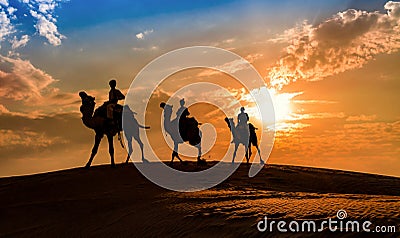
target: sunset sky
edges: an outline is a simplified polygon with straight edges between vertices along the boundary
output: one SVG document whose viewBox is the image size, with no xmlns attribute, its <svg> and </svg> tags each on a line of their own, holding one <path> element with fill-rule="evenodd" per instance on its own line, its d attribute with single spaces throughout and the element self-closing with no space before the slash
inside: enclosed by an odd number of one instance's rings
<svg viewBox="0 0 400 238">
<path fill-rule="evenodd" d="M 400 51 L 400 2 L 359 0 L 299 1 L 292 0 L 270 1 L 145 1 L 117 0 L 113 1 L 11 0 L 0 0 L 0 177 L 35 173 L 83 166 L 88 159 L 94 138 L 94 132 L 84 126 L 81 120 L 79 91 L 83 90 L 96 97 L 97 105 L 107 100 L 109 79 L 117 78 L 118 86 L 125 93 L 138 72 L 152 60 L 172 50 L 190 46 L 213 46 L 232 51 L 249 61 L 265 80 L 266 89 L 272 96 L 276 110 L 275 144 L 268 162 L 339 169 L 400 176 Z M 204 69 L 194 69 L 177 73 L 166 80 L 152 98 L 148 109 L 151 119 L 139 122 L 151 126 L 147 136 L 158 145 L 156 153 L 168 161 L 171 152 L 165 144 L 160 131 L 161 111 L 157 105 L 181 87 L 194 82 L 213 82 L 226 88 L 246 106 L 249 94 L 232 78 L 219 72 L 211 73 Z M 214 107 L 199 105 L 189 109 L 200 122 L 213 124 L 217 132 L 216 145 L 204 157 L 209 160 L 218 160 L 229 146 L 230 134 L 223 120 L 225 116 Z M 110 163 L 105 139 L 93 164 Z M 124 161 L 126 153 L 115 141 L 117 163 Z M 203 97 L 214 97 L 217 92 L 210 92 Z M 251 117 L 250 121 L 260 126 L 256 118 Z M 252 109 L 249 104 L 248 110 L 251 116 Z M 177 107 L 179 99 L 174 99 Z M 187 98 L 196 96 L 188 94 Z"/>
</svg>

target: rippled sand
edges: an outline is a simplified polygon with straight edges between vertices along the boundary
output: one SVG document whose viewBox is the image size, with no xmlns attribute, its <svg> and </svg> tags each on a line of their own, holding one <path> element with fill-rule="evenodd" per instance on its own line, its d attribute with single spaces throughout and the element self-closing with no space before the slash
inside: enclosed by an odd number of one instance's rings
<svg viewBox="0 0 400 238">
<path fill-rule="evenodd" d="M 341 209 L 346 210 L 349 220 L 369 220 L 375 225 L 395 225 L 400 232 L 400 179 L 391 177 L 341 171 L 291 166 L 268 165 L 254 178 L 247 178 L 248 168 L 244 164 L 228 180 L 214 188 L 205 191 L 192 193 L 181 193 L 168 191 L 153 184 L 143 177 L 132 164 L 113 169 L 108 166 L 94 167 L 88 171 L 83 169 L 75 169 L 31 176 L 0 179 L 0 235 L 19 237 L 42 236 L 51 237 L 92 236 L 109 237 L 113 236 L 132 237 L 294 237 L 354 237 L 370 235 L 365 233 L 333 233 L 325 230 L 321 233 L 280 233 L 276 231 L 261 233 L 257 230 L 257 223 L 266 215 L 270 221 L 312 220 L 319 222 L 336 216 L 336 212 Z M 192 171 L 198 168 L 193 164 L 175 165 L 178 169 Z M 384 233 L 378 237 L 399 237 L 399 233 Z"/>
</svg>

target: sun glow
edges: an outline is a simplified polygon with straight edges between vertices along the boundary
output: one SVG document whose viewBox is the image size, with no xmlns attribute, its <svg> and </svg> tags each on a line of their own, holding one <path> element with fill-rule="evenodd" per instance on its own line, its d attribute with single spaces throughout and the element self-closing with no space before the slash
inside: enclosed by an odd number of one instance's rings
<svg viewBox="0 0 400 238">
<path fill-rule="evenodd" d="M 302 93 L 279 93 L 274 89 L 269 89 L 270 94 L 273 102 L 275 113 L 275 120 L 278 122 L 282 122 L 290 120 L 292 120 L 293 108 L 293 106 L 291 102 L 292 98 Z"/>
<path fill-rule="evenodd" d="M 294 109 L 292 103 L 292 99 L 296 96 L 301 94 L 301 92 L 289 93 L 280 93 L 274 89 L 268 89 L 265 87 L 252 90 L 251 93 L 254 97 L 258 99 L 259 102 L 267 104 L 272 102 L 274 109 L 275 123 L 278 123 L 293 120 L 293 111 Z M 255 105 L 249 107 L 245 110 L 253 117 L 258 117 L 259 113 L 258 112 L 258 107 L 262 110 L 268 110 L 269 107 L 266 105 L 260 105 L 260 108 Z M 269 115 L 273 112 L 269 111 L 262 112 L 262 115 Z M 250 99 L 252 96 L 248 95 L 244 98 Z M 268 124 L 271 122 L 263 122 Z M 252 100 L 245 100 L 249 102 Z M 270 99 L 268 96 L 269 93 Z"/>
</svg>

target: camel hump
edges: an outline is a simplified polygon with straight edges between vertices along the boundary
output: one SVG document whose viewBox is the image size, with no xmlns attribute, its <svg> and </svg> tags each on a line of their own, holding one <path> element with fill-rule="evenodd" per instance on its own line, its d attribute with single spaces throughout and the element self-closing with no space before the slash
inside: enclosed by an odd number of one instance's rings
<svg viewBox="0 0 400 238">
<path fill-rule="evenodd" d="M 194 126 L 197 127 L 199 124 L 197 120 L 193 117 L 189 117 L 187 118 L 187 122 L 190 126 Z"/>
<path fill-rule="evenodd" d="M 250 132 L 248 124 L 238 124 L 236 127 L 236 133 L 235 133 L 238 138 L 239 139 L 245 141 L 249 140 Z"/>
<path fill-rule="evenodd" d="M 193 117 L 182 117 L 179 121 L 179 131 L 181 138 L 185 141 L 189 141 L 189 144 L 193 145 L 197 145 L 201 139 L 200 136 L 200 131 L 198 127 L 199 124 L 197 120 Z"/>
</svg>

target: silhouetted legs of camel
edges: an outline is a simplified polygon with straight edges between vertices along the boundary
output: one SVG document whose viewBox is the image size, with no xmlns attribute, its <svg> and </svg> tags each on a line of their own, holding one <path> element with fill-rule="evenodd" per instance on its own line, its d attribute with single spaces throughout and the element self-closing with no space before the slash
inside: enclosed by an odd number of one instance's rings
<svg viewBox="0 0 400 238">
<path fill-rule="evenodd" d="M 178 158 L 181 163 L 183 163 L 183 161 L 180 157 L 178 152 L 178 148 L 179 144 L 180 143 L 174 142 L 174 147 L 170 163 L 171 167 L 173 165 L 173 161 L 175 157 Z"/>
<path fill-rule="evenodd" d="M 127 139 L 128 149 L 128 153 L 127 158 L 125 163 L 129 163 L 130 156 L 131 156 L 133 152 L 132 139 L 133 137 L 137 142 L 141 150 L 142 162 L 147 162 L 149 161 L 144 158 L 144 147 L 143 143 L 140 138 L 140 137 L 131 136 L 127 136 L 126 139 Z"/>
<path fill-rule="evenodd" d="M 100 143 L 104 135 L 103 133 L 96 133 L 95 138 L 95 142 L 93 147 L 92 150 L 90 158 L 85 167 L 86 168 L 90 168 L 92 162 L 96 154 L 97 154 Z M 109 148 L 109 152 L 111 159 L 111 166 L 114 167 L 115 167 L 114 155 L 113 136 L 111 135 L 106 135 L 108 140 Z"/>
<path fill-rule="evenodd" d="M 235 143 L 234 153 L 233 151 L 232 165 L 234 162 L 234 160 L 236 156 L 238 148 L 241 143 L 236 143 L 235 141 L 234 145 Z M 250 155 L 249 157 L 248 150 L 249 146 L 245 144 L 243 144 L 245 147 L 245 151 L 246 151 L 245 155 L 247 163 L 249 163 Z"/>
<path fill-rule="evenodd" d="M 179 155 L 178 150 L 179 143 L 174 143 L 174 149 L 172 155 L 172 157 L 170 163 L 170 164 L 172 167 L 173 163 L 174 158 L 178 158 L 179 161 L 184 164 L 187 164 L 187 162 L 182 160 Z M 207 164 L 205 160 L 201 159 L 201 148 L 200 144 L 199 144 L 195 146 L 198 150 L 197 164 L 202 166 Z"/>
<path fill-rule="evenodd" d="M 251 141 L 250 141 L 248 149 L 249 149 L 249 153 L 248 158 L 250 158 L 252 154 L 251 147 L 252 144 L 255 148 L 256 147 L 257 150 L 260 158 L 260 163 L 263 164 L 264 164 L 264 161 L 262 159 L 260 150 L 258 146 L 258 143 L 257 142 L 255 143 Z"/>
</svg>

